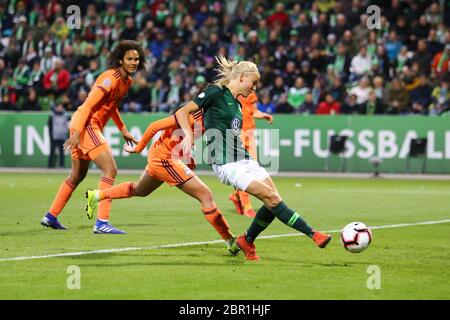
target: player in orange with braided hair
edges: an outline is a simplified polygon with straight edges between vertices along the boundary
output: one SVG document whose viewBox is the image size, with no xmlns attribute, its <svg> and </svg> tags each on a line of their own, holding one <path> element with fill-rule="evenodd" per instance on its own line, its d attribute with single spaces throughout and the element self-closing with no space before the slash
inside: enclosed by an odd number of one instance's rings
<svg viewBox="0 0 450 320">
<path fill-rule="evenodd" d="M 88 216 L 94 215 L 98 205 L 105 201 L 116 199 L 128 198 L 137 196 L 144 197 L 150 194 L 158 188 L 165 182 L 171 186 L 175 186 L 185 193 L 198 200 L 205 218 L 216 230 L 225 242 L 230 252 L 234 255 L 240 250 L 235 242 L 236 237 L 230 232 L 229 225 L 214 201 L 211 191 L 204 183 L 192 170 L 195 166 L 194 160 L 189 156 L 183 154 L 179 145 L 183 138 L 182 130 L 180 129 L 175 115 L 151 123 L 146 130 L 142 138 L 135 147 L 125 144 L 123 149 L 130 153 L 140 153 L 158 131 L 164 130 L 161 136 L 150 148 L 147 158 L 148 162 L 138 182 L 126 182 L 110 188 L 101 190 L 86 190 L 87 205 L 86 209 Z M 198 139 L 203 133 L 203 121 L 202 112 L 200 111 L 190 116 L 190 121 L 194 131 L 194 137 Z M 189 163 L 189 167 L 182 161 L 183 159 Z"/>
<path fill-rule="evenodd" d="M 42 225 L 55 229 L 64 230 L 68 229 L 56 219 L 70 198 L 76 188 L 86 176 L 91 160 L 101 169 L 101 177 L 98 185 L 98 189 L 106 189 L 113 185 L 117 171 L 117 167 L 111 150 L 101 131 L 111 117 L 127 143 L 137 143 L 136 139 L 129 133 L 119 113 L 118 107 L 121 100 L 127 93 L 132 81 L 130 75 L 145 68 L 145 59 L 143 51 L 138 42 L 131 40 L 122 40 L 109 55 L 109 63 L 110 69 L 99 75 L 91 89 L 89 94 L 85 101 L 73 115 L 70 126 L 70 137 L 64 144 L 64 149 L 70 149 L 72 160 L 72 169 L 70 175 L 61 185 L 48 212 L 41 220 Z M 111 201 L 105 201 L 100 204 L 96 223 L 94 227 L 94 233 L 101 233 L 120 234 L 124 232 L 113 227 L 108 221 Z"/>
<path fill-rule="evenodd" d="M 250 155 L 256 162 L 257 158 L 257 153 L 256 142 L 254 136 L 254 132 L 256 128 L 256 124 L 254 119 L 265 119 L 270 125 L 274 118 L 269 114 L 258 110 L 257 105 L 258 98 L 254 91 L 248 97 L 238 96 L 238 100 L 242 107 L 242 129 L 241 138 L 243 145 Z M 256 213 L 252 207 L 252 206 L 249 194 L 244 191 L 238 190 L 236 189 L 228 198 L 234 203 L 237 213 L 241 215 L 245 215 L 252 218 L 256 216 Z"/>
</svg>

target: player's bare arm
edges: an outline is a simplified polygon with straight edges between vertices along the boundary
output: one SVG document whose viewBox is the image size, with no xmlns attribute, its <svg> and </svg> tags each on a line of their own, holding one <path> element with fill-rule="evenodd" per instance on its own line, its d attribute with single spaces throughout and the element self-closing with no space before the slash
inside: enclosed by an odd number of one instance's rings
<svg viewBox="0 0 450 320">
<path fill-rule="evenodd" d="M 184 154 L 189 154 L 194 141 L 193 130 L 190 123 L 189 115 L 201 109 L 195 102 L 191 101 L 181 108 L 175 113 L 176 118 L 180 127 L 184 131 L 185 137 L 181 143 L 182 150 Z"/>
</svg>

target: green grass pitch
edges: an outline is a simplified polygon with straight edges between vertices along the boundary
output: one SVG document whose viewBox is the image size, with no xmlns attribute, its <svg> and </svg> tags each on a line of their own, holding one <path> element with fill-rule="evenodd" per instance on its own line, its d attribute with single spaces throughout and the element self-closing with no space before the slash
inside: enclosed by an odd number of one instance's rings
<svg viewBox="0 0 450 320">
<path fill-rule="evenodd" d="M 333 233 L 333 240 L 326 249 L 318 249 L 306 236 L 289 236 L 258 239 L 255 243 L 262 260 L 258 263 L 246 261 L 241 253 L 235 257 L 229 255 L 224 244 L 219 242 L 180 246 L 187 243 L 217 240 L 218 236 L 201 214 L 198 203 L 178 190 L 164 185 L 149 197 L 119 200 L 112 202 L 111 222 L 117 227 L 127 231 L 127 235 L 96 235 L 92 233 L 93 220 L 88 220 L 84 212 L 85 203 L 84 192 L 86 188 L 96 186 L 99 174 L 90 174 L 77 190 L 59 218 L 70 230 L 66 232 L 44 228 L 38 223 L 48 208 L 65 174 L 18 174 L 0 173 L 0 299 L 269 299 L 450 299 L 450 223 L 398 227 L 373 230 L 373 242 L 367 250 L 359 254 L 348 253 L 341 246 L 338 233 Z M 383 226 L 450 219 L 450 181 L 371 179 L 287 178 L 276 177 L 275 182 L 286 203 L 297 211 L 314 227 L 320 230 L 338 230 L 351 221 L 362 221 L 371 226 Z M 227 199 L 231 189 L 219 183 L 215 176 L 201 177 L 212 190 L 216 200 L 229 222 L 234 233 L 239 235 L 249 226 L 251 219 L 233 214 L 233 204 Z M 16 257 L 25 257 L 136 247 L 136 250 L 12 261 Z M 296 232 L 277 220 L 260 236 L 291 234 Z M 69 289 L 72 277 L 70 266 L 79 268 L 79 289 Z M 138 180 L 138 175 L 123 175 L 119 174 L 115 183 Z M 170 248 L 158 247 L 166 244 L 181 244 Z M 254 207 L 260 207 L 260 201 L 253 199 Z M 379 274 L 371 273 L 372 268 L 379 268 Z M 379 286 L 373 287 L 374 279 L 379 280 Z"/>
</svg>

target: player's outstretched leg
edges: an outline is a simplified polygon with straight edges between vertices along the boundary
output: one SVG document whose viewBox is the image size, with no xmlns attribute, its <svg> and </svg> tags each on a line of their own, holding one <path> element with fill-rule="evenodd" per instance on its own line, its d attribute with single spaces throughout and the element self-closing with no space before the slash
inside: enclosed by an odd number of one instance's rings
<svg viewBox="0 0 450 320">
<path fill-rule="evenodd" d="M 264 205 L 257 211 L 256 215 L 246 233 L 238 237 L 238 244 L 246 256 L 246 259 L 251 260 L 259 260 L 259 256 L 256 255 L 255 247 L 253 243 L 257 236 L 269 226 L 275 218 L 274 214 Z"/>
<path fill-rule="evenodd" d="M 86 213 L 89 219 L 92 219 L 94 215 L 97 211 L 98 205 L 100 201 L 100 190 L 94 190 L 88 189 L 85 194 L 87 199 Z M 93 228 L 93 232 L 96 234 L 125 234 L 126 232 L 122 230 L 118 229 L 111 225 L 108 221 L 103 221 L 98 218 Z"/>
<path fill-rule="evenodd" d="M 270 215 L 266 211 L 271 211 L 273 215 L 285 224 L 303 233 L 312 239 L 318 247 L 323 248 L 331 241 L 331 235 L 321 233 L 312 229 L 304 219 L 296 212 L 288 207 L 282 200 L 277 191 L 275 186 L 269 176 L 263 181 L 255 180 L 251 182 L 246 191 L 255 196 L 265 203 L 266 210 L 262 208 L 259 210 L 252 224 L 247 233 L 250 237 L 246 241 L 253 242 L 257 235 L 269 225 L 272 221 L 268 218 Z"/>
<path fill-rule="evenodd" d="M 41 219 L 40 224 L 46 227 L 58 230 L 67 230 L 68 228 L 61 224 L 57 219 L 58 215 L 60 214 L 71 197 L 72 194 L 78 185 L 83 180 L 86 175 L 88 171 L 90 161 L 72 158 L 72 167 L 70 176 L 62 182 L 48 211 L 45 216 Z"/>
<path fill-rule="evenodd" d="M 201 208 L 205 218 L 223 239 L 226 244 L 229 251 L 232 255 L 236 255 L 240 250 L 236 242 L 236 237 L 231 233 L 229 225 L 225 218 L 216 204 L 210 190 L 199 177 L 195 176 L 184 183 L 177 186 L 180 190 L 195 198 L 200 202 Z"/>
<path fill-rule="evenodd" d="M 85 196 L 87 200 L 86 211 L 87 217 L 92 220 L 93 216 L 97 213 L 97 211 L 99 200 L 99 190 L 86 189 Z"/>
</svg>

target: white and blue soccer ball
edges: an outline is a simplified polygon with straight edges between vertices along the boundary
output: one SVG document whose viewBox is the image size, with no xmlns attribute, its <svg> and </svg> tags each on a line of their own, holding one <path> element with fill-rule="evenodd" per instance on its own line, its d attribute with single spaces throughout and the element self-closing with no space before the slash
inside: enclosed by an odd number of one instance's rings
<svg viewBox="0 0 450 320">
<path fill-rule="evenodd" d="M 344 227 L 341 231 L 341 241 L 343 245 L 346 250 L 352 253 L 359 253 L 365 250 L 369 246 L 372 241 L 372 235 L 371 231 L 364 223 L 360 222 L 352 222 Z"/>
</svg>

